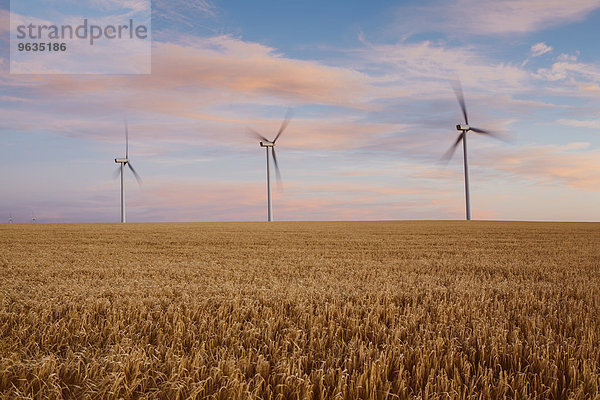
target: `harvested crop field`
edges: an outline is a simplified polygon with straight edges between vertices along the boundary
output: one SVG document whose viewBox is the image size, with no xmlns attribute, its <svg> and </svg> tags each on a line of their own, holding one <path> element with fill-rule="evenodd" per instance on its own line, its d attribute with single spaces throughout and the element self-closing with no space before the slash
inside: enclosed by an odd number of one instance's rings
<svg viewBox="0 0 600 400">
<path fill-rule="evenodd" d="M 600 224 L 596 223 L 416 222 L 313 222 L 160 224 L 0 224 L 0 398 L 241 398 L 337 398 L 341 399 L 474 398 L 600 398 Z"/>
</svg>

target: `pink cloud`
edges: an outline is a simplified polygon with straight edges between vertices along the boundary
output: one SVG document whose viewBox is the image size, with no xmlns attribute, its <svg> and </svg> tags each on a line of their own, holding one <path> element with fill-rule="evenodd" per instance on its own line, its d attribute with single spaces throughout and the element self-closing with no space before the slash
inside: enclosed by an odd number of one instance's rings
<svg viewBox="0 0 600 400">
<path fill-rule="evenodd" d="M 0 34 L 4 35 L 8 35 L 10 31 L 10 10 L 0 9 Z"/>
<path fill-rule="evenodd" d="M 600 121 L 596 119 L 594 120 L 581 120 L 563 119 L 559 119 L 557 122 L 563 125 L 575 127 L 580 128 L 580 127 L 592 129 L 600 129 Z"/>
<path fill-rule="evenodd" d="M 261 96 L 275 96 L 293 101 L 304 101 L 325 104 L 349 104 L 360 99 L 366 88 L 367 78 L 360 73 L 344 68 L 326 66 L 317 62 L 289 59 L 275 53 L 274 49 L 254 43 L 248 43 L 226 36 L 208 38 L 194 46 L 187 46 L 172 44 L 157 44 L 154 54 L 153 71 L 156 77 L 142 85 L 157 88 L 178 88 L 191 85 L 206 88 L 213 88 Z"/>
<path fill-rule="evenodd" d="M 153 60 L 153 73 L 149 76 L 88 76 L 66 75 L 11 76 L 2 74 L 0 79 L 6 87 L 29 88 L 21 101 L 35 101 L 36 116 L 19 109 L 1 110 L 4 125 L 23 130 L 45 129 L 68 134 L 92 136 L 99 140 L 114 128 L 108 120 L 85 126 L 85 120 L 112 115 L 143 113 L 153 121 L 143 129 L 144 138 L 158 138 L 179 125 L 181 131 L 171 137 L 174 141 L 206 136 L 203 131 L 220 140 L 231 138 L 238 144 L 248 126 L 268 134 L 270 130 L 275 132 L 279 123 L 241 113 L 222 112 L 221 108 L 235 104 L 287 106 L 297 103 L 326 104 L 368 109 L 373 107 L 367 103 L 377 89 L 371 87 L 368 76 L 347 68 L 331 67 L 315 61 L 294 60 L 278 54 L 272 48 L 226 36 L 208 38 L 195 38 L 195 44 L 156 43 Z M 394 132 L 402 129 L 401 125 L 363 122 L 357 117 L 346 118 L 342 112 L 322 119 L 294 119 L 291 129 L 299 131 L 300 135 L 286 134 L 292 146 L 300 147 L 317 143 L 323 148 L 341 148 L 355 145 L 372 135 Z M 187 119 L 187 126 L 183 126 L 180 120 L 173 122 L 172 117 Z M 202 128 L 195 127 L 190 119 L 202 122 Z M 60 121 L 54 117 L 61 114 Z M 94 128 L 102 133 L 96 134 Z"/>
<path fill-rule="evenodd" d="M 580 85 L 579 88 L 582 92 L 587 92 L 596 93 L 600 92 L 600 85 L 599 85 L 596 83 L 586 83 Z"/>
<path fill-rule="evenodd" d="M 351 184 L 313 185 L 296 182 L 286 182 L 285 191 L 273 190 L 274 213 L 277 220 L 312 220 L 319 219 L 334 220 L 401 219 L 426 219 L 434 216 L 440 218 L 461 218 L 461 208 L 453 193 L 449 194 L 439 190 L 425 190 L 420 192 L 411 188 L 391 188 L 381 185 L 369 185 Z M 164 180 L 156 178 L 140 190 L 132 190 L 127 205 L 131 220 L 147 219 L 155 221 L 229 221 L 233 220 L 248 221 L 266 219 L 266 192 L 264 182 L 223 182 L 204 180 L 195 183 L 181 180 Z M 109 187 L 102 187 L 97 189 L 104 194 Z"/>
<path fill-rule="evenodd" d="M 177 110 L 183 115 L 193 115 L 196 104 L 231 101 L 231 96 L 235 96 L 237 101 L 259 97 L 272 96 L 291 103 L 304 102 L 360 107 L 370 89 L 368 77 L 359 72 L 346 68 L 328 66 L 318 62 L 287 58 L 276 53 L 274 49 L 255 43 L 250 43 L 227 36 L 195 39 L 194 45 L 155 42 L 153 50 L 152 75 L 148 76 L 108 77 L 54 76 L 31 78 L 28 82 L 39 82 L 47 93 L 76 94 L 95 92 L 99 94 L 128 91 L 127 97 L 131 100 L 130 105 L 153 109 L 161 109 L 165 112 Z"/>
<path fill-rule="evenodd" d="M 490 154 L 479 165 L 517 175 L 523 178 L 535 180 L 548 185 L 563 184 L 575 188 L 588 191 L 598 191 L 600 187 L 600 150 L 588 150 L 589 143 L 571 143 L 565 146 L 549 145 L 530 145 L 515 151 L 510 155 L 506 154 L 495 156 Z"/>
</svg>

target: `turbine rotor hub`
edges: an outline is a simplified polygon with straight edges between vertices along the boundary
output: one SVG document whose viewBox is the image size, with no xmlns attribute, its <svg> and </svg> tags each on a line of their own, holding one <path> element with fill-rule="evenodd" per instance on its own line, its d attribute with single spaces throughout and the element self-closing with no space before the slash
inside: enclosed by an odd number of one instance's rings
<svg viewBox="0 0 600 400">
<path fill-rule="evenodd" d="M 456 125 L 457 130 L 465 132 L 470 130 L 471 129 L 469 125 L 467 124 L 458 124 L 460 125 Z"/>
<path fill-rule="evenodd" d="M 274 147 L 275 143 L 273 142 L 265 141 L 261 141 L 260 144 L 261 147 Z"/>
</svg>

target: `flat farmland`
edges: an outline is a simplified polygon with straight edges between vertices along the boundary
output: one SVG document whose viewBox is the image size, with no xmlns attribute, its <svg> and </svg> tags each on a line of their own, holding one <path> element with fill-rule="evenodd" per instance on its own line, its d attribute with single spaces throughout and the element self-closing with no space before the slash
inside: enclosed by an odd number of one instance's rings
<svg viewBox="0 0 600 400">
<path fill-rule="evenodd" d="M 305 222 L 150 224 L 0 224 L 0 398 L 146 399 L 218 398 L 343 399 L 480 398 L 600 399 L 600 223 L 521 223 L 514 222 L 416 221 L 412 222 Z"/>
</svg>

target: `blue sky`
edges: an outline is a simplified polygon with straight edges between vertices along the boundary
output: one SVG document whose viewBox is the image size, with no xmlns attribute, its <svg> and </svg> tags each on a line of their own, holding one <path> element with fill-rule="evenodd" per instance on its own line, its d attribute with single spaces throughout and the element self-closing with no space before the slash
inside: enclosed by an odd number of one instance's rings
<svg viewBox="0 0 600 400">
<path fill-rule="evenodd" d="M 600 22 L 600 1 L 435 1 L 404 2 L 222 1 L 154 1 L 152 13 L 152 73 L 148 75 L 20 75 L 9 74 L 9 2 L 0 0 L 0 117 L 0 182 L 5 189 L 0 197 L 0 219 L 27 222 L 34 213 L 40 222 L 111 222 L 119 220 L 119 180 L 113 179 L 114 159 L 124 154 L 123 118 L 127 116 L 130 132 L 130 159 L 144 181 L 140 188 L 130 173 L 125 180 L 128 221 L 241 221 L 266 219 L 265 152 L 246 131 L 254 128 L 268 137 L 274 136 L 288 108 L 295 114 L 277 146 L 283 180 L 282 189 L 273 191 L 275 220 L 464 219 L 464 183 L 460 148 L 446 166 L 438 161 L 455 140 L 461 116 L 450 82 L 461 79 L 472 125 L 498 132 L 506 142 L 469 133 L 472 212 L 474 219 L 600 221 L 600 53 L 596 39 Z M 87 6 L 106 11 L 114 0 L 92 0 Z M 98 62 L 110 61 L 111 54 L 98 54 Z M 138 1 L 118 2 L 134 9 Z"/>
</svg>

